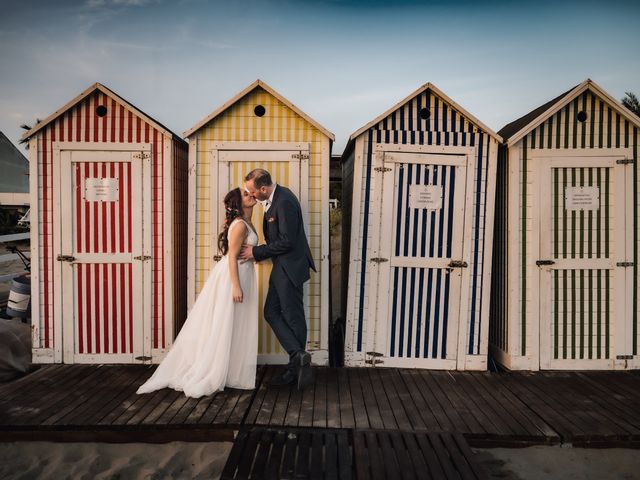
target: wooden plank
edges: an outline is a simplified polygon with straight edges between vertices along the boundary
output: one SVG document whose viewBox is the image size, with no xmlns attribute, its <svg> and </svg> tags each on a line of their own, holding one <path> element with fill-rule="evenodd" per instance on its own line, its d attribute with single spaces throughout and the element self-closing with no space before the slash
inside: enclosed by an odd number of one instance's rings
<svg viewBox="0 0 640 480">
<path fill-rule="evenodd" d="M 417 478 L 417 473 L 412 467 L 412 462 L 402 436 L 400 432 L 396 431 L 391 431 L 387 436 L 391 439 L 391 444 L 398 462 L 399 470 L 397 473 L 400 473 L 402 479 L 413 480 Z"/>
<path fill-rule="evenodd" d="M 286 438 L 283 457 L 280 472 L 283 478 L 294 478 L 295 465 L 296 461 L 296 455 L 297 439 L 296 434 L 288 433 Z"/>
<path fill-rule="evenodd" d="M 435 451 L 431 444 L 428 434 L 420 434 L 415 436 L 423 456 L 428 467 L 428 471 L 432 479 L 440 479 L 445 478 L 445 472 L 439 461 Z"/>
<path fill-rule="evenodd" d="M 220 425 L 228 423 L 229 418 L 231 414 L 235 408 L 242 393 L 242 390 L 226 388 L 222 393 L 226 400 L 218 412 L 213 422 L 211 423 Z"/>
<path fill-rule="evenodd" d="M 57 380 L 61 375 L 65 375 L 67 370 L 63 365 L 58 364 L 42 366 L 33 372 L 25 375 L 6 383 L 0 384 L 0 413 L 8 405 L 12 405 L 16 398 L 24 398 L 32 389 L 49 387 L 56 384 Z"/>
<path fill-rule="evenodd" d="M 410 421 L 405 409 L 413 406 L 409 395 L 404 392 L 402 398 L 400 393 L 396 387 L 399 385 L 404 388 L 403 383 L 398 384 L 394 381 L 394 377 L 397 376 L 397 369 L 379 369 L 381 383 L 387 394 L 387 397 L 391 406 L 398 426 L 402 430 L 411 430 L 414 428 L 411 420 Z M 418 415 L 416 420 L 420 420 Z"/>
<path fill-rule="evenodd" d="M 108 378 L 103 378 L 100 385 L 92 390 L 90 398 L 85 399 L 81 407 L 76 408 L 67 415 L 55 423 L 58 425 L 88 425 L 88 418 L 93 412 L 97 411 L 115 396 L 119 388 L 130 376 L 129 372 L 125 369 L 116 367 L 107 368 L 111 374 Z"/>
<path fill-rule="evenodd" d="M 285 426 L 297 427 L 299 425 L 300 413 L 302 402 L 303 392 L 295 388 L 291 388 L 289 394 L 289 401 L 284 422 Z"/>
<path fill-rule="evenodd" d="M 461 453 L 456 442 L 452 439 L 452 434 L 448 432 L 445 432 L 439 435 L 443 442 L 450 456 L 451 461 L 463 480 L 475 480 L 476 477 L 465 457 Z"/>
<path fill-rule="evenodd" d="M 195 398 L 189 397 L 180 409 L 175 415 L 168 423 L 176 425 L 185 423 L 185 421 L 199 402 L 200 398 Z"/>
<path fill-rule="evenodd" d="M 343 428 L 351 428 L 355 427 L 354 411 L 352 402 L 351 393 L 349 386 L 348 370 L 345 368 L 338 368 L 337 370 L 340 419 L 340 423 Z"/>
<path fill-rule="evenodd" d="M 276 369 L 267 367 L 262 367 L 263 371 L 264 371 L 251 402 L 249 409 L 243 422 L 248 425 L 255 424 L 257 419 L 257 417 L 267 392 L 268 387 L 268 383 L 273 377 Z"/>
<path fill-rule="evenodd" d="M 147 425 L 153 424 L 157 424 L 159 420 L 163 415 L 168 408 L 178 399 L 183 396 L 182 392 L 171 389 L 166 389 L 168 390 L 168 394 L 162 398 L 162 400 L 158 403 L 154 407 L 142 421 L 141 423 Z"/>
<path fill-rule="evenodd" d="M 243 443 L 244 443 L 237 470 L 236 478 L 249 478 L 250 472 L 251 474 L 253 462 L 262 432 L 258 430 L 250 431 Z"/>
<path fill-rule="evenodd" d="M 325 469 L 325 477 L 329 479 L 338 479 L 337 457 L 338 459 L 337 448 L 337 443 L 334 435 L 327 434 L 324 436 L 325 440 L 325 461 L 324 465 Z"/>
<path fill-rule="evenodd" d="M 324 460 L 324 434 L 320 431 L 316 431 L 312 437 L 312 443 L 310 463 L 310 478 L 313 480 L 319 480 L 324 478 L 323 464 Z"/>
<path fill-rule="evenodd" d="M 430 374 L 434 379 L 436 384 L 442 391 L 445 397 L 449 399 L 451 405 L 462 419 L 466 425 L 466 430 L 462 431 L 473 434 L 482 435 L 486 433 L 486 429 L 480 423 L 476 417 L 477 410 L 474 404 L 462 393 L 460 388 L 457 384 L 455 379 L 449 372 L 443 371 L 431 371 Z"/>
<path fill-rule="evenodd" d="M 411 463 L 415 472 L 418 474 L 419 478 L 422 478 L 426 480 L 432 480 L 432 478 L 429 469 L 417 443 L 415 434 L 408 432 L 402 432 L 403 439 L 405 443 Z"/>
<path fill-rule="evenodd" d="M 353 414 L 356 428 L 371 428 L 370 418 L 367 412 L 364 401 L 364 397 L 360 383 L 360 378 L 359 369 L 348 369 L 349 386 L 349 390 L 351 393 L 351 399 L 353 403 Z M 382 420 L 380 420 L 380 425 L 382 425 Z"/>
<path fill-rule="evenodd" d="M 479 461 L 478 461 L 476 456 L 471 449 L 462 434 L 458 433 L 453 433 L 452 438 L 455 442 L 460 451 L 465 458 L 474 474 L 475 478 L 480 479 L 488 478 L 488 473 Z"/>
<path fill-rule="evenodd" d="M 440 434 L 427 434 L 430 445 L 433 450 L 444 473 L 444 478 L 457 480 L 459 478 L 456 471 L 449 458 L 449 454 L 445 446 L 442 441 Z"/>
<path fill-rule="evenodd" d="M 317 431 L 301 431 L 298 435 L 298 449 L 296 465 L 295 464 L 294 478 L 308 478 L 310 473 L 309 464 L 309 460 L 312 435 L 321 437 L 322 433 Z"/>
<path fill-rule="evenodd" d="M 470 377 L 474 374 L 465 372 L 456 372 L 454 378 L 460 388 L 465 393 L 461 395 L 470 401 L 474 408 L 471 412 L 488 434 L 506 436 L 514 435 L 518 433 L 522 434 L 526 433 L 518 424 L 512 421 L 513 428 L 507 423 L 506 418 L 510 419 L 507 412 L 494 409 L 495 403 L 479 385 L 475 382 L 472 383 Z"/>
<path fill-rule="evenodd" d="M 342 426 L 341 421 L 340 401 L 337 369 L 333 368 L 327 368 L 326 371 L 327 384 L 326 388 L 327 400 L 327 427 L 332 428 L 339 428 Z"/>
<path fill-rule="evenodd" d="M 266 429 L 262 431 L 262 433 L 256 454 L 253 466 L 253 470 L 262 474 L 265 472 L 265 468 L 269 457 L 269 453 L 271 448 L 271 444 L 273 443 L 274 433 L 272 430 Z"/>
<path fill-rule="evenodd" d="M 60 405 L 64 405 L 63 409 L 68 407 L 67 402 L 74 400 L 75 396 L 89 385 L 92 385 L 101 374 L 99 366 L 89 366 L 89 369 L 83 369 L 80 375 L 71 375 L 60 382 L 58 386 L 47 394 L 42 395 L 30 401 L 30 405 L 42 407 L 39 414 L 33 414 L 28 417 L 21 422 L 27 425 L 39 425 L 46 421 L 46 419 L 55 414 L 58 410 Z M 33 400 L 37 401 L 34 405 Z"/>
<path fill-rule="evenodd" d="M 453 428 L 452 424 L 430 390 L 425 383 L 417 370 L 402 370 L 401 374 L 420 412 L 428 430 L 432 431 L 447 430 Z"/>
<path fill-rule="evenodd" d="M 221 475 L 221 479 L 234 479 L 239 463 L 244 451 L 244 447 L 247 441 L 249 435 L 249 431 L 241 430 L 236 437 L 234 441 L 234 446 L 230 452 L 222 472 Z"/>
<path fill-rule="evenodd" d="M 315 380 L 314 383 L 302 391 L 302 396 L 300 408 L 299 421 L 299 427 L 310 427 L 313 425 L 314 407 L 315 385 Z"/>
<path fill-rule="evenodd" d="M 170 394 L 171 390 L 167 388 L 158 390 L 149 394 L 145 394 L 150 398 L 142 408 L 141 408 L 131 417 L 130 417 L 126 423 L 130 425 L 138 425 L 142 424 L 145 419 L 166 397 Z"/>
<path fill-rule="evenodd" d="M 508 413 L 523 428 L 526 433 L 526 437 L 533 439 L 541 436 L 551 440 L 555 441 L 560 438 L 557 433 L 548 424 L 532 411 L 508 390 L 501 382 L 502 374 L 496 373 L 475 373 L 471 375 L 471 379 L 479 384 L 490 396 L 497 406 Z"/>
<path fill-rule="evenodd" d="M 266 425 L 270 425 L 271 418 L 276 402 L 278 391 L 281 388 L 288 388 L 289 387 L 285 386 L 280 387 L 268 387 L 265 394 L 259 411 L 254 424 Z"/>
<path fill-rule="evenodd" d="M 273 445 L 265 471 L 265 478 L 271 480 L 271 479 L 276 480 L 280 478 L 280 470 L 282 459 L 282 455 L 286 439 L 286 433 L 283 431 L 277 431 L 273 440 Z"/>
<path fill-rule="evenodd" d="M 338 477 L 344 479 L 351 478 L 352 466 L 352 455 L 347 432 L 343 430 L 340 430 L 335 433 L 337 442 L 338 460 Z M 332 435 L 333 433 L 327 433 Z"/>
<path fill-rule="evenodd" d="M 63 420 L 71 415 L 77 414 L 86 410 L 87 405 L 91 405 L 93 400 L 97 397 L 99 398 L 100 388 L 105 385 L 109 385 L 118 371 L 113 368 L 103 367 L 97 371 L 94 381 L 87 385 L 83 388 L 73 391 L 73 400 L 68 397 L 64 400 L 65 406 L 57 410 L 54 415 L 41 422 L 42 425 L 65 424 Z"/>
<path fill-rule="evenodd" d="M 327 373 L 326 368 L 317 368 L 315 371 L 315 389 L 314 400 L 313 423 L 313 427 L 319 427 L 323 428 L 327 426 Z"/>
<path fill-rule="evenodd" d="M 130 402 L 129 406 L 116 418 L 112 422 L 113 425 L 122 425 L 126 424 L 131 419 L 152 399 L 152 395 L 139 395 L 135 394 L 128 398 Z"/>
<path fill-rule="evenodd" d="M 288 409 L 290 396 L 293 390 L 297 390 L 297 386 L 285 385 L 286 386 L 272 387 L 276 393 L 276 397 L 270 420 L 268 422 L 269 425 L 275 425 L 280 426 L 284 424 L 286 416 L 288 415 Z"/>
<path fill-rule="evenodd" d="M 206 396 L 200 398 L 197 404 L 184 421 L 185 424 L 190 425 L 196 424 L 200 423 L 200 420 L 213 400 L 213 396 Z"/>
<path fill-rule="evenodd" d="M 226 397 L 223 392 L 216 392 L 213 396 L 209 397 L 209 403 L 207 408 L 201 417 L 198 423 L 210 425 L 214 423 L 215 418 L 226 400 Z"/>
<path fill-rule="evenodd" d="M 362 370 L 364 378 L 365 373 L 369 380 L 366 391 L 363 385 L 363 394 L 365 394 L 365 403 L 367 398 L 374 398 L 378 405 L 378 410 L 382 419 L 383 427 L 386 429 L 393 429 L 398 427 L 394 414 L 392 406 L 390 404 L 383 386 L 379 373 L 380 369 L 370 368 Z M 372 407 L 372 412 L 376 411 Z"/>
<path fill-rule="evenodd" d="M 452 426 L 453 431 L 469 432 L 469 429 L 460 416 L 457 409 L 452 405 L 449 399 L 438 386 L 436 381 L 429 371 L 419 371 L 419 377 L 442 409 L 445 414 L 449 424 Z"/>
<path fill-rule="evenodd" d="M 593 397 L 595 397 L 600 405 L 611 410 L 636 427 L 640 426 L 640 413 L 636 407 L 638 400 L 629 395 L 621 395 L 612 391 L 604 385 L 592 378 L 592 375 L 588 375 L 582 372 L 576 373 L 583 381 L 583 388 L 593 393 Z"/>
<path fill-rule="evenodd" d="M 233 410 L 229 416 L 227 420 L 227 424 L 234 425 L 242 425 L 247 413 L 255 392 L 255 390 L 241 390 L 239 394 L 238 400 Z"/>
<path fill-rule="evenodd" d="M 120 403 L 128 397 L 134 394 L 141 383 L 141 378 L 147 378 L 149 375 L 147 366 L 142 366 L 138 368 L 126 371 L 126 376 L 122 377 L 117 385 L 114 385 L 115 394 L 101 407 L 84 420 L 87 425 L 98 425 L 100 421 L 104 418 L 120 405 Z"/>
</svg>

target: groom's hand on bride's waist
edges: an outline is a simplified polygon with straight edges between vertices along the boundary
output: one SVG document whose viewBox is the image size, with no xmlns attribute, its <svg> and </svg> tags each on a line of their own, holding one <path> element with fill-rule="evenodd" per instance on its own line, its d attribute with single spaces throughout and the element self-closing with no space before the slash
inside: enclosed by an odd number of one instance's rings
<svg viewBox="0 0 640 480">
<path fill-rule="evenodd" d="M 241 263 L 244 263 L 248 261 L 253 261 L 255 260 L 253 256 L 253 247 L 250 245 L 243 245 L 239 256 Z"/>
</svg>

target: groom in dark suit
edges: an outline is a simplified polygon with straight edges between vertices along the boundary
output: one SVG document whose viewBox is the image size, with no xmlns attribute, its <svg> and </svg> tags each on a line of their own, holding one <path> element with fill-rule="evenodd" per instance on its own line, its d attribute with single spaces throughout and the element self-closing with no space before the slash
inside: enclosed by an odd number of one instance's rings
<svg viewBox="0 0 640 480">
<path fill-rule="evenodd" d="M 249 193 L 257 200 L 264 202 L 264 212 L 263 229 L 266 244 L 252 247 L 244 245 L 240 257 L 244 261 L 254 260 L 258 262 L 270 258 L 273 264 L 264 311 L 264 317 L 275 333 L 280 343 L 289 355 L 289 362 L 285 370 L 270 382 L 271 385 L 284 385 L 297 383 L 298 390 L 308 386 L 312 381 L 312 374 L 310 366 L 310 354 L 305 350 L 307 338 L 307 326 L 304 313 L 303 292 L 303 284 L 310 279 L 309 268 L 316 270 L 305 233 L 301 208 L 298 199 L 290 190 L 273 182 L 269 173 L 262 169 L 255 169 L 245 177 L 245 186 Z"/>
</svg>

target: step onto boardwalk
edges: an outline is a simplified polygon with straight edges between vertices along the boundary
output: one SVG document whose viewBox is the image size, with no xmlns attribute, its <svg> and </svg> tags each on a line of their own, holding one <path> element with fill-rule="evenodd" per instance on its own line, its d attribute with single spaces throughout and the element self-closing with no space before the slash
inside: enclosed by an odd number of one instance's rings
<svg viewBox="0 0 640 480">
<path fill-rule="evenodd" d="M 463 436 L 457 433 L 439 433 L 388 431 L 384 430 L 349 431 L 342 429 L 311 429 L 254 427 L 242 427 L 238 434 L 221 476 L 223 480 L 256 478 L 273 479 L 332 479 L 385 480 L 389 479 L 480 480 L 487 478 L 487 474 L 477 460 Z"/>
<path fill-rule="evenodd" d="M 566 443 L 588 446 L 640 446 L 640 372 L 514 372 L 510 373 L 460 372 L 372 368 L 314 368 L 315 382 L 302 392 L 290 387 L 268 387 L 268 381 L 280 370 L 276 367 L 260 367 L 254 392 L 229 389 L 197 400 L 168 389 L 137 396 L 134 391 L 155 371 L 152 366 L 48 365 L 18 380 L 0 385 L 0 435 L 5 439 L 41 439 L 87 441 L 231 440 L 240 427 L 253 425 L 277 428 L 319 428 L 429 432 L 444 431 L 460 433 L 474 446 L 507 446 Z"/>
</svg>

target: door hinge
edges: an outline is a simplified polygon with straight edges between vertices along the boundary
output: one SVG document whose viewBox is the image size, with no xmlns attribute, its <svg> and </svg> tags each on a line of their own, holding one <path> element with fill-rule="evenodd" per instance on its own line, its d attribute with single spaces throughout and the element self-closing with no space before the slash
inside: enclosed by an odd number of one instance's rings
<svg viewBox="0 0 640 480">
<path fill-rule="evenodd" d="M 537 260 L 536 263 L 537 267 L 538 266 L 552 265 L 555 264 L 555 261 L 551 260 Z"/>
<path fill-rule="evenodd" d="M 634 163 L 634 159 L 618 159 L 617 161 L 616 159 L 616 164 L 622 164 L 624 165 L 629 164 L 633 164 Z"/>
<path fill-rule="evenodd" d="M 149 260 L 153 258 L 150 256 L 143 255 L 141 256 L 137 256 L 133 258 L 136 260 L 144 261 Z"/>
<path fill-rule="evenodd" d="M 214 255 L 213 258 L 214 261 L 220 261 L 222 258 L 222 256 L 220 255 Z"/>
<path fill-rule="evenodd" d="M 392 170 L 391 168 L 385 167 L 375 167 L 373 171 L 380 172 L 384 173 Z"/>
<path fill-rule="evenodd" d="M 447 268 L 467 268 L 468 266 L 467 262 L 462 260 L 453 260 L 448 264 Z"/>
<path fill-rule="evenodd" d="M 141 152 L 139 153 L 133 154 L 133 158 L 145 160 L 150 158 L 150 154 L 145 152 Z"/>
<path fill-rule="evenodd" d="M 76 260 L 76 259 L 74 256 L 70 255 L 58 255 L 56 258 L 57 261 L 61 261 L 72 262 Z"/>
<path fill-rule="evenodd" d="M 134 358 L 136 359 L 134 360 L 144 361 L 148 361 L 152 360 L 152 357 L 146 356 L 139 356 Z"/>
<path fill-rule="evenodd" d="M 634 262 L 618 262 L 617 261 L 616 266 L 621 267 L 632 267 L 634 266 Z"/>
<path fill-rule="evenodd" d="M 374 366 L 379 364 L 383 364 L 384 362 L 380 357 L 384 356 L 383 355 L 383 354 L 378 352 L 370 351 L 371 352 L 366 352 L 366 355 L 370 356 L 372 358 L 365 360 L 365 363 L 369 364 Z"/>
<path fill-rule="evenodd" d="M 631 360 L 633 359 L 633 355 L 617 355 L 616 358 L 618 360 Z"/>
<path fill-rule="evenodd" d="M 310 154 L 306 153 L 296 153 L 291 155 L 291 158 L 301 160 L 309 160 L 310 158 Z"/>
<path fill-rule="evenodd" d="M 386 262 L 389 260 L 386 258 L 375 257 L 370 259 L 371 262 L 380 263 Z"/>
</svg>

